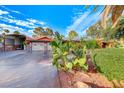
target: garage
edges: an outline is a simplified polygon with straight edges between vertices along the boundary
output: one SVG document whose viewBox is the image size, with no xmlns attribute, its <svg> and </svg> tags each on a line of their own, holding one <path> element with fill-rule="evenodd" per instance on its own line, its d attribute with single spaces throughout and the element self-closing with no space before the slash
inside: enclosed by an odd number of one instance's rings
<svg viewBox="0 0 124 93">
<path fill-rule="evenodd" d="M 30 40 L 30 47 L 32 51 L 45 51 L 43 52 L 50 51 L 52 49 L 49 43 L 52 41 L 52 38 L 46 37 L 40 37 L 42 38 L 34 39 Z"/>
</svg>

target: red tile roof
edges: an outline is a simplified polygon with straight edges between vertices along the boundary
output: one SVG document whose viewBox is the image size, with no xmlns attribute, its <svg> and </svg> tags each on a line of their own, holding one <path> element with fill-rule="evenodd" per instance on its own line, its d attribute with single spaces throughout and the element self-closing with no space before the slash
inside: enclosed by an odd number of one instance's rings
<svg viewBox="0 0 124 93">
<path fill-rule="evenodd" d="M 44 37 L 36 38 L 26 37 L 26 40 L 33 41 L 43 41 L 41 42 L 45 41 L 43 42 L 49 42 L 53 41 L 53 39 L 49 37 L 45 36 Z"/>
</svg>

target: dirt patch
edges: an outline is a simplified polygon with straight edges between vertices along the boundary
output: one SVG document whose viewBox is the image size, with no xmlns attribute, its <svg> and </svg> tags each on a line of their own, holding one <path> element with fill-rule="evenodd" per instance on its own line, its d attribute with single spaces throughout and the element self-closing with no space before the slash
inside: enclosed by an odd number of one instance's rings
<svg viewBox="0 0 124 93">
<path fill-rule="evenodd" d="M 113 85 L 106 77 L 99 73 L 92 73 L 82 72 L 84 71 L 80 72 L 75 72 L 77 73 L 73 72 L 69 72 L 59 71 L 59 76 L 62 89 L 63 88 L 112 88 L 113 86 Z"/>
</svg>

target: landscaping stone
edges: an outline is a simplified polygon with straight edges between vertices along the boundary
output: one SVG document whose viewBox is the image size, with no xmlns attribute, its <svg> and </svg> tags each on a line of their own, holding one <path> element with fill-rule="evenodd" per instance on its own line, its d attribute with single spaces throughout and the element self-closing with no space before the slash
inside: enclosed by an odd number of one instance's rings
<svg viewBox="0 0 124 93">
<path fill-rule="evenodd" d="M 90 88 L 87 84 L 79 81 L 75 83 L 74 86 L 76 88 Z"/>
<path fill-rule="evenodd" d="M 120 80 L 121 89 L 122 88 L 124 88 L 124 80 Z"/>
<path fill-rule="evenodd" d="M 112 82 L 114 85 L 114 87 L 119 88 L 124 88 L 124 80 L 119 80 L 121 81 L 117 80 L 112 80 Z"/>
<path fill-rule="evenodd" d="M 112 80 L 112 84 L 113 83 L 115 88 L 121 88 L 121 86 L 118 80 Z"/>
<path fill-rule="evenodd" d="M 112 88 L 113 86 L 113 84 L 103 75 L 99 73 L 92 73 L 82 72 L 84 71 L 80 72 L 78 71 L 75 73 L 66 72 L 62 71 L 59 71 L 59 76 L 61 84 L 63 88 L 91 88 L 89 87 L 94 88 Z"/>
<path fill-rule="evenodd" d="M 59 71 L 60 85 L 62 88 L 72 88 L 73 86 L 72 87 L 72 82 L 73 74 L 69 73 L 70 72 Z"/>
<path fill-rule="evenodd" d="M 90 82 L 91 84 L 92 80 L 89 75 L 84 72 L 78 72 L 76 73 L 75 73 L 74 77 L 74 81 L 89 82 Z"/>
<path fill-rule="evenodd" d="M 91 76 L 90 77 L 93 81 L 94 86 L 91 87 L 93 87 L 106 88 L 112 88 L 113 86 L 113 84 L 103 75 L 99 73 L 89 73 L 87 74 Z"/>
</svg>

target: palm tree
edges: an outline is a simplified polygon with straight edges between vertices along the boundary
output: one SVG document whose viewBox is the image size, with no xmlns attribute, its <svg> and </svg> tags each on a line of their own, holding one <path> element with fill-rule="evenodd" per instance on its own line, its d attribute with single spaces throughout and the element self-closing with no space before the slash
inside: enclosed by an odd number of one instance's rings
<svg viewBox="0 0 124 93">
<path fill-rule="evenodd" d="M 124 9 L 124 6 L 122 5 L 106 5 L 102 13 L 102 25 L 105 30 L 107 27 L 107 21 L 110 15 L 111 15 L 112 23 L 112 28 L 116 27 L 117 23 L 118 24 L 120 16 L 121 16 Z"/>
<path fill-rule="evenodd" d="M 122 5 L 105 5 L 104 8 L 101 13 L 102 17 L 101 22 L 102 27 L 105 29 L 107 28 L 107 22 L 110 17 L 112 20 L 112 28 L 116 27 L 116 25 L 117 25 L 119 21 L 119 17 L 122 15 L 124 8 L 124 6 Z M 96 11 L 96 10 L 99 6 L 100 5 L 96 5 L 95 7 L 94 5 L 94 11 Z M 88 5 L 87 7 L 89 7 Z"/>
<path fill-rule="evenodd" d="M 3 32 L 3 33 L 8 34 L 10 31 L 8 29 L 4 29 Z"/>
<path fill-rule="evenodd" d="M 21 33 L 19 31 L 15 31 L 12 33 L 19 35 Z"/>
</svg>

